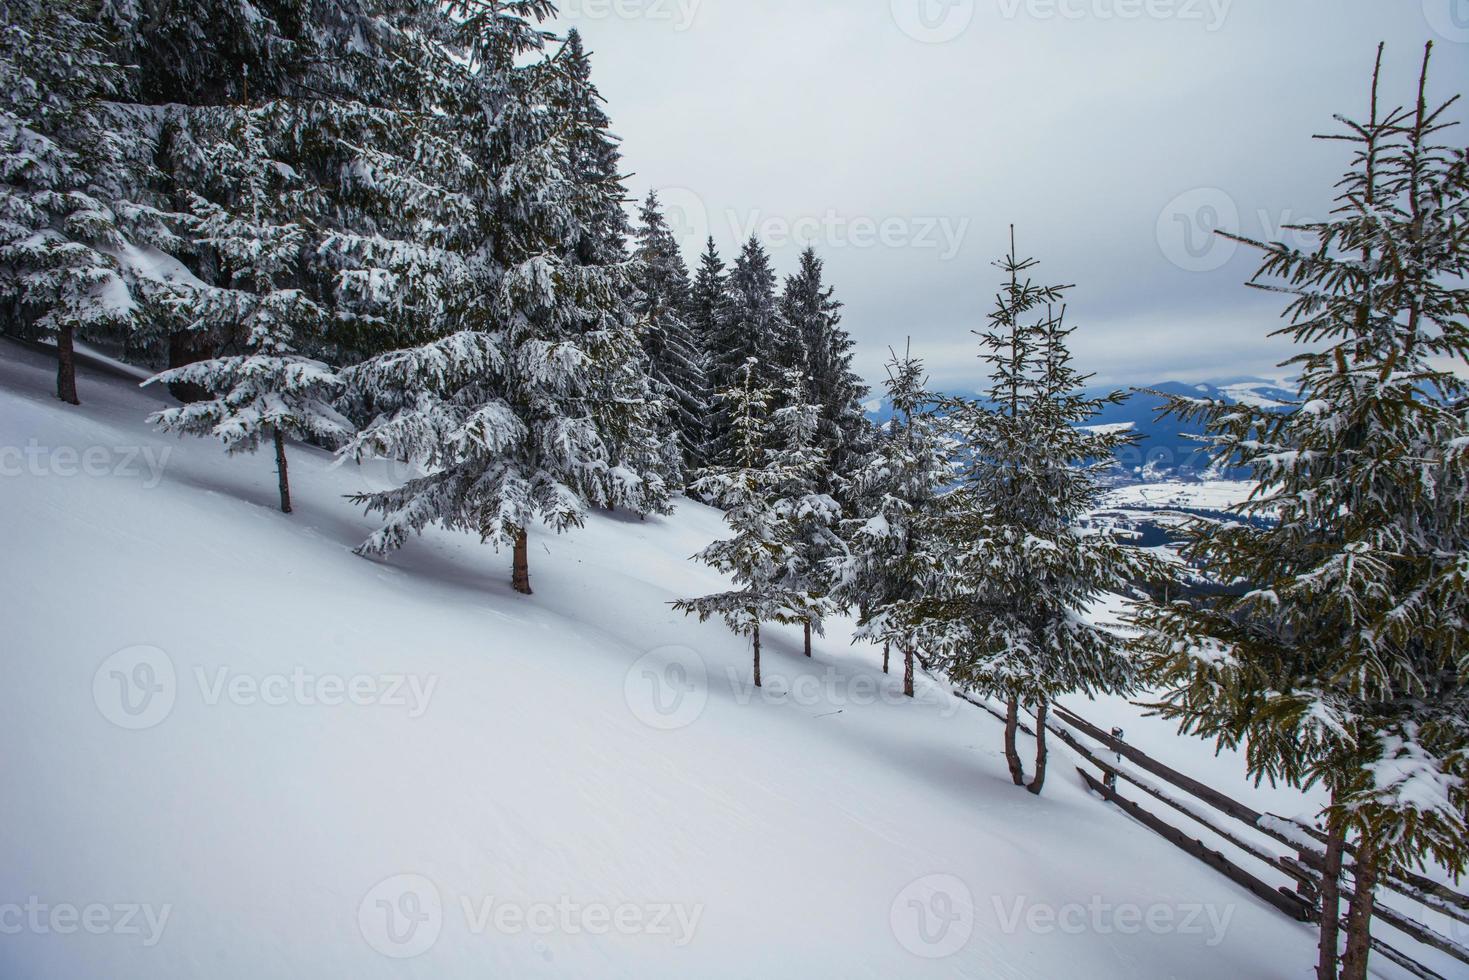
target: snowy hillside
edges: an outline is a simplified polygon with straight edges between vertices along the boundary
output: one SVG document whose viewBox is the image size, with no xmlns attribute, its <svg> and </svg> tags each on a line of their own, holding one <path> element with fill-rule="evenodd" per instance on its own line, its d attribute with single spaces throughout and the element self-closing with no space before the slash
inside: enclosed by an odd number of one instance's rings
<svg viewBox="0 0 1469 980">
<path fill-rule="evenodd" d="M 798 633 L 774 631 L 766 646 L 766 691 L 749 688 L 747 643 L 673 612 L 668 603 L 721 584 L 687 558 L 721 531 L 718 513 L 687 502 L 668 520 L 597 516 L 579 534 L 532 538 L 533 598 L 511 593 L 507 557 L 470 538 L 432 532 L 383 564 L 350 553 L 375 528 L 343 495 L 389 486 L 395 473 L 334 465 L 327 454 L 293 450 L 294 517 L 275 511 L 275 476 L 266 456 L 226 459 L 214 444 L 157 436 L 141 422 L 166 396 L 84 370 L 79 410 L 53 398 L 51 361 L 0 341 L 0 507 L 7 539 L 0 588 L 7 612 L 0 736 L 0 977 L 32 978 L 495 977 L 719 977 L 1294 978 L 1311 976 L 1315 937 L 1085 792 L 1062 745 L 1044 799 L 1010 786 L 995 720 L 924 681 L 918 703 L 905 702 L 874 650 L 852 647 L 843 622 L 804 660 Z M 1138 726 L 1172 759 L 1201 758 L 1221 781 L 1236 769 L 1153 722 Z M 1303 808 L 1300 797 L 1277 791 L 1259 805 Z M 1114 725 L 1137 709 L 1095 706 Z"/>
</svg>

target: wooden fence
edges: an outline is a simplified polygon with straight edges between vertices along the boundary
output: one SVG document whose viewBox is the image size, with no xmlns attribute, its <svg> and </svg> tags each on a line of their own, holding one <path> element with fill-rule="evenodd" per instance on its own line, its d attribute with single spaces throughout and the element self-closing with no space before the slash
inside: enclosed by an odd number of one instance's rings
<svg viewBox="0 0 1469 980">
<path fill-rule="evenodd" d="M 1315 827 L 1259 811 L 1160 762 L 1063 707 L 1053 705 L 1045 727 L 1100 773 L 1100 777 L 1079 766 L 1077 771 L 1092 791 L 1165 839 L 1293 919 L 1314 924 L 1321 920 L 1320 890 L 1323 877 L 1325 835 Z M 1403 896 L 1458 922 L 1469 924 L 1469 897 L 1423 876 L 1408 872 L 1383 874 L 1380 888 Z M 1236 850 L 1279 872 L 1294 883 L 1294 888 L 1274 886 L 1229 856 L 1120 792 L 1124 785 L 1176 812 Z M 1414 941 L 1469 965 L 1469 947 L 1379 902 L 1375 918 Z M 1417 977 L 1439 980 L 1446 978 L 1380 938 L 1372 938 L 1373 950 Z M 1004 716 L 984 701 L 961 694 L 961 698 L 1002 720 Z M 1273 849 L 1250 838 L 1244 827 L 1281 846 Z M 1351 894 L 1350 867 L 1342 868 L 1344 894 Z M 1090 748 L 1081 738 L 1093 740 L 1101 749 Z M 1034 729 L 1021 725 L 1033 737 Z"/>
</svg>

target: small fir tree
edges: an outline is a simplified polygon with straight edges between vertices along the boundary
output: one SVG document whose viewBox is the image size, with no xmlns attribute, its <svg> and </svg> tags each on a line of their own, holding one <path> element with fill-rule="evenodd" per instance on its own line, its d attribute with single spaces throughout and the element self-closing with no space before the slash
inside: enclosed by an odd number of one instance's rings
<svg viewBox="0 0 1469 980">
<path fill-rule="evenodd" d="M 1029 278 L 1036 261 L 1018 257 L 1012 250 L 998 265 L 1006 277 L 981 342 L 994 379 L 986 400 L 948 398 L 942 408 L 963 447 L 959 484 L 943 497 L 941 511 L 923 528 L 920 558 L 929 584 L 925 594 L 900 604 L 891 618 L 890 637 L 914 636 L 955 683 L 1006 701 L 1005 753 L 1016 785 L 1027 785 L 1016 742 L 1020 708 L 1034 708 L 1037 720 L 1037 757 L 1030 792 L 1040 794 L 1046 777 L 1046 715 L 1051 700 L 1064 693 L 1114 693 L 1128 690 L 1135 681 L 1120 638 L 1086 621 L 1085 611 L 1106 592 L 1126 592 L 1133 582 L 1157 572 L 1147 555 L 1102 535 L 1081 533 L 1075 523 L 1099 501 L 1099 475 L 1113 465 L 1113 452 L 1132 439 L 1128 434 L 1084 427 L 1103 406 L 1123 400 L 1121 392 L 1097 399 L 1080 393 L 1087 379 L 1072 367 L 1062 301 L 1069 286 L 1038 285 Z"/>
<path fill-rule="evenodd" d="M 713 543 L 695 559 L 732 577 L 736 590 L 673 603 L 676 609 L 705 621 L 718 615 L 735 634 L 752 637 L 754 686 L 762 686 L 761 661 L 762 644 L 761 629 L 764 623 L 799 624 L 817 619 L 823 610 L 803 588 L 792 588 L 791 569 L 801 567 L 796 530 L 790 519 L 790 508 L 781 506 L 780 490 L 799 479 L 797 461 L 783 452 L 768 449 L 772 439 L 770 409 L 775 393 L 759 385 L 763 371 L 752 357 L 740 373 L 738 386 L 720 393 L 734 427 L 735 463 L 708 469 L 696 483 L 696 491 L 722 509 L 734 537 Z"/>
<path fill-rule="evenodd" d="M 887 367 L 886 395 L 893 416 L 877 433 L 875 446 L 853 475 L 849 494 L 856 514 L 845 522 L 846 554 L 837 567 L 835 597 L 848 607 L 859 610 L 858 638 L 884 642 L 884 671 L 888 669 L 889 654 L 894 643 L 905 656 L 905 693 L 914 696 L 914 659 L 918 638 L 912 631 L 890 632 L 898 623 L 890 618 L 894 609 L 921 596 L 927 570 L 920 561 L 920 528 L 934 520 L 942 493 L 954 476 L 953 447 L 942 419 L 933 411 L 937 399 L 927 388 L 923 363 L 909 352 L 901 357 L 893 352 Z"/>
</svg>

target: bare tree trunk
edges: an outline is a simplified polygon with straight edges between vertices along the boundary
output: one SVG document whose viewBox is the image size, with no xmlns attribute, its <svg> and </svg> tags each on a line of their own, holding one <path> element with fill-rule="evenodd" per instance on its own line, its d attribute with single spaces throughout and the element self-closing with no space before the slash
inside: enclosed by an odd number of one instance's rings
<svg viewBox="0 0 1469 980">
<path fill-rule="evenodd" d="M 1046 736 L 1046 724 L 1048 708 L 1048 702 L 1042 698 L 1037 709 L 1036 714 L 1037 725 L 1036 729 L 1037 747 L 1035 775 L 1028 788 L 1031 793 L 1037 795 L 1041 794 L 1046 778 L 1047 760 L 1048 754 Z"/>
<path fill-rule="evenodd" d="M 283 513 L 288 514 L 292 513 L 285 442 L 283 435 L 277 426 L 273 433 L 279 484 L 280 504 Z"/>
<path fill-rule="evenodd" d="M 1323 875 L 1320 892 L 1322 911 L 1317 976 L 1318 980 L 1338 980 L 1340 954 L 1339 949 L 1340 925 L 1340 881 L 1344 844 L 1343 833 L 1330 821 L 1327 830 L 1327 844 L 1323 864 Z"/>
<path fill-rule="evenodd" d="M 1355 885 L 1347 921 L 1346 949 L 1342 958 L 1341 980 L 1367 980 L 1369 958 L 1371 950 L 1371 923 L 1375 909 L 1375 890 L 1379 874 L 1379 857 L 1374 844 L 1365 833 L 1358 847 L 1353 870 Z"/>
<path fill-rule="evenodd" d="M 914 650 L 910 647 L 904 647 L 905 664 L 904 675 L 904 695 L 910 698 L 915 697 L 915 661 Z"/>
<path fill-rule="evenodd" d="M 514 546 L 513 569 L 513 587 L 515 591 L 523 595 L 530 595 L 534 593 L 531 587 L 528 563 L 528 534 L 522 530 L 516 533 Z"/>
<path fill-rule="evenodd" d="M 807 658 L 813 658 L 812 641 L 812 627 L 810 619 L 803 622 L 804 634 L 804 651 Z"/>
<path fill-rule="evenodd" d="M 1023 767 L 1016 744 L 1019 722 L 1019 703 L 1017 697 L 1013 696 L 1008 699 L 1004 737 L 1005 753 L 1013 783 L 1018 786 L 1025 786 Z"/>
<path fill-rule="evenodd" d="M 886 675 L 890 673 L 890 663 L 891 643 L 885 643 L 883 655 L 883 671 Z"/>
<path fill-rule="evenodd" d="M 758 621 L 754 627 L 753 636 L 753 654 L 754 686 L 758 688 L 762 687 L 761 664 L 761 633 Z"/>
<path fill-rule="evenodd" d="M 80 405 L 77 392 L 74 345 L 74 328 L 68 324 L 59 328 L 56 341 L 57 355 L 57 394 L 59 399 L 65 403 L 73 405 Z"/>
</svg>

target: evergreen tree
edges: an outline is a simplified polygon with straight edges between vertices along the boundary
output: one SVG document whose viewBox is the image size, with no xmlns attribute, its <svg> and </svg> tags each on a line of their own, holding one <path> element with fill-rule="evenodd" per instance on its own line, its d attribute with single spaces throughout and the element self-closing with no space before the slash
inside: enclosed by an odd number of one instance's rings
<svg viewBox="0 0 1469 980">
<path fill-rule="evenodd" d="M 753 236 L 746 244 L 724 283 L 723 305 L 708 337 L 710 356 L 708 371 L 710 383 L 716 390 L 732 390 L 741 384 L 752 358 L 764 373 L 759 382 L 762 388 L 776 389 L 784 380 L 783 371 L 775 367 L 774 357 L 784 330 L 776 294 L 776 276 L 765 249 Z M 728 466 L 738 461 L 742 452 L 731 402 L 719 406 L 714 414 L 710 456 L 719 465 Z"/>
<path fill-rule="evenodd" d="M 739 588 L 728 592 L 675 602 L 675 608 L 705 621 L 718 615 L 735 634 L 752 636 L 754 686 L 761 687 L 761 628 L 764 623 L 802 624 L 818 619 L 823 610 L 803 588 L 792 588 L 792 570 L 801 568 L 796 530 L 790 519 L 792 508 L 780 500 L 780 490 L 798 481 L 804 460 L 769 447 L 772 440 L 770 406 L 776 394 L 759 383 L 764 372 L 753 357 L 740 371 L 738 386 L 718 393 L 733 423 L 735 463 L 708 469 L 696 483 L 696 491 L 726 512 L 724 517 L 734 536 L 714 543 L 698 555 L 696 559 L 732 577 Z"/>
<path fill-rule="evenodd" d="M 835 596 L 842 604 L 860 609 L 858 638 L 885 639 L 884 671 L 888 669 L 888 655 L 894 642 L 905 657 L 905 693 L 914 696 L 914 660 L 918 637 L 910 631 L 891 634 L 890 614 L 896 607 L 919 598 L 926 581 L 926 570 L 919 559 L 920 528 L 934 520 L 942 493 L 954 476 L 952 442 L 941 419 L 932 411 L 937 398 L 927 390 L 923 363 L 909 353 L 900 358 L 895 352 L 888 363 L 886 392 L 894 417 L 878 431 L 875 446 L 853 475 L 849 492 L 856 515 L 845 522 L 846 556 L 837 566 Z"/>
<path fill-rule="evenodd" d="M 569 133 L 566 145 L 568 155 L 567 171 L 585 189 L 589 212 L 583 219 L 584 234 L 573 245 L 579 261 L 589 265 L 607 265 L 625 260 L 631 228 L 623 205 L 624 189 L 622 184 L 620 140 L 611 133 L 611 122 L 604 108 L 604 101 L 591 79 L 591 60 L 579 31 L 572 27 L 557 58 L 562 82 L 552 98 L 552 108 L 567 120 Z"/>
<path fill-rule="evenodd" d="M 671 409 L 660 437 L 677 448 L 681 472 L 690 472 L 703 467 L 707 417 L 709 406 L 701 347 L 690 322 L 693 308 L 692 286 L 678 245 L 661 212 L 656 192 L 651 192 L 642 208 L 635 255 L 638 265 L 634 311 L 639 319 L 653 383 Z"/>
<path fill-rule="evenodd" d="M 573 243 L 587 241 L 589 202 L 608 188 L 589 188 L 567 169 L 578 129 L 552 107 L 566 76 L 555 58 L 518 58 L 539 52 L 544 39 L 519 12 L 544 5 L 465 1 L 462 11 L 470 61 L 461 116 L 446 123 L 462 142 L 460 189 L 467 224 L 450 229 L 458 268 L 438 302 L 445 334 L 419 346 L 375 357 L 344 372 L 358 402 L 377 414 L 344 450 L 355 458 L 374 455 L 420 463 L 427 474 L 398 489 L 354 498 L 387 521 L 360 549 L 363 554 L 386 554 L 431 523 L 479 534 L 486 541 L 514 547 L 513 585 L 529 594 L 527 530 L 537 519 L 559 532 L 583 524 L 586 507 L 627 505 L 643 511 L 666 507 L 668 494 L 657 473 L 645 468 L 650 445 L 648 382 L 636 334 L 619 312 L 626 281 L 620 268 L 577 259 Z"/>
<path fill-rule="evenodd" d="M 821 486 L 829 471 L 825 453 L 817 444 L 820 422 L 820 407 L 799 400 L 799 393 L 795 402 L 773 413 L 778 449 L 771 454 L 771 467 L 785 477 L 776 489 L 775 510 L 790 524 L 793 548 L 778 580 L 789 591 L 803 596 L 807 612 L 802 620 L 805 656 L 812 657 L 812 632 L 824 636 L 823 619 L 836 609 L 830 597 L 832 586 L 832 566 L 841 560 L 845 551 L 839 532 L 841 508 Z M 800 393 L 808 386 L 799 371 L 789 371 L 785 391 Z"/>
<path fill-rule="evenodd" d="M 1074 524 L 1099 501 L 1098 476 L 1111 465 L 1114 451 L 1131 440 L 1128 434 L 1083 428 L 1103 406 L 1122 401 L 1122 392 L 1096 399 L 1079 393 L 1087 379 L 1071 367 L 1062 302 L 1069 287 L 1038 285 L 1029 279 L 1035 260 L 1017 258 L 1012 242 L 1011 253 L 997 265 L 1007 276 L 981 342 L 993 377 L 987 400 L 947 399 L 942 408 L 962 445 L 960 483 L 943 497 L 941 513 L 921 529 L 920 564 L 928 566 L 925 594 L 897 605 L 886 636 L 896 639 L 916 638 L 955 683 L 1007 701 L 1005 752 L 1015 784 L 1027 785 L 1016 742 L 1020 708 L 1035 708 L 1038 740 L 1035 773 L 1027 788 L 1039 794 L 1046 776 L 1046 718 L 1049 702 L 1065 692 L 1112 693 L 1128 690 L 1134 680 L 1119 637 L 1085 620 L 1086 608 L 1107 591 L 1128 591 L 1130 583 L 1153 573 L 1153 564 L 1143 553 L 1102 535 L 1080 533 Z"/>
<path fill-rule="evenodd" d="M 647 352 L 636 341 L 636 272 L 627 250 L 630 227 L 624 205 L 625 190 L 621 182 L 619 140 L 610 133 L 610 122 L 591 76 L 591 61 L 575 28 L 548 64 L 548 135 L 563 145 L 562 173 L 571 181 L 567 188 L 568 219 L 557 231 L 567 249 L 566 262 L 613 287 L 610 291 L 599 290 L 595 303 L 578 303 L 587 344 L 600 352 L 589 367 L 600 392 L 592 401 L 595 419 L 609 454 L 608 476 L 595 503 L 608 508 L 626 505 L 641 514 L 669 512 L 672 490 L 685 482 L 681 445 L 666 436 L 675 429 L 678 406 L 673 396 L 659 385 Z M 567 327 L 552 323 L 548 328 L 555 333 Z"/>
<path fill-rule="evenodd" d="M 126 204 L 120 182 L 127 143 L 136 139 L 110 105 L 125 83 L 123 71 L 110 57 L 108 39 L 97 25 L 94 5 L 84 0 L 3 0 L 0 4 L 0 176 L 0 303 L 8 322 L 57 344 L 57 396 L 67 403 L 78 404 L 73 353 L 75 338 L 124 333 L 132 329 L 136 310 L 116 255 L 129 246 L 120 212 Z"/>
<path fill-rule="evenodd" d="M 1239 512 L 1262 520 L 1194 525 L 1186 554 L 1219 581 L 1248 583 L 1248 594 L 1196 598 L 1138 611 L 1145 673 L 1160 692 L 1157 709 L 1189 731 L 1244 750 L 1255 778 L 1328 790 L 1319 980 L 1366 978 L 1375 885 L 1382 875 L 1429 858 L 1460 874 L 1469 855 L 1469 663 L 1465 658 L 1469 555 L 1469 392 L 1453 367 L 1469 360 L 1469 242 L 1469 155 L 1441 143 L 1449 105 L 1428 102 L 1426 55 L 1414 105 L 1384 112 L 1379 101 L 1380 48 L 1367 120 L 1343 122 L 1355 156 L 1331 218 L 1298 229 L 1317 242 L 1309 251 L 1278 243 L 1248 242 L 1265 253 L 1254 284 L 1289 296 L 1288 324 L 1276 331 L 1305 349 L 1286 364 L 1300 372 L 1299 400 L 1293 411 L 1271 413 L 1243 406 L 1173 398 L 1169 409 L 1178 417 L 1203 422 L 1217 458 L 1248 469 L 1258 486 Z M 1353 884 L 1344 956 L 1339 957 L 1339 876 L 1349 852 Z"/>
<path fill-rule="evenodd" d="M 829 460 L 829 472 L 823 484 L 829 493 L 840 494 L 840 483 L 853 472 L 871 443 L 871 427 L 861 406 L 869 391 L 852 369 L 854 342 L 840 325 L 842 304 L 834 299 L 834 288 L 824 283 L 822 262 L 810 246 L 802 254 L 798 272 L 787 279 L 781 301 L 781 311 L 807 379 L 805 398 L 820 407 L 818 442 Z"/>
<path fill-rule="evenodd" d="M 198 114 L 213 118 L 221 133 L 210 145 L 213 192 L 224 204 L 194 194 L 190 227 L 193 241 L 217 255 L 224 287 L 196 290 L 188 309 L 198 320 L 224 322 L 227 335 L 239 338 L 243 353 L 210 359 L 166 371 L 147 382 L 191 386 L 213 397 L 156 413 L 149 421 L 184 434 L 219 437 L 229 453 L 254 452 L 267 437 L 275 449 L 282 512 L 291 513 L 285 438 L 295 437 L 334 447 L 349 436 L 352 425 L 331 406 L 342 382 L 326 365 L 297 354 L 297 336 L 319 337 L 326 312 L 300 289 L 280 286 L 299 268 L 308 231 L 285 216 L 300 211 L 303 194 L 294 170 L 273 158 L 265 137 L 266 123 L 279 104 L 269 104 L 261 109 L 222 107 Z"/>
<path fill-rule="evenodd" d="M 703 443 L 698 454 L 706 467 L 711 463 L 719 447 L 726 439 L 726 422 L 721 421 L 719 399 L 713 395 L 719 389 L 714 362 L 719 355 L 718 345 L 724 334 L 724 326 L 729 310 L 725 266 L 717 250 L 714 240 L 710 236 L 693 282 L 689 323 L 694 341 L 698 346 L 705 382 L 705 390 L 710 393 L 708 410 L 703 425 Z"/>
<path fill-rule="evenodd" d="M 722 324 L 728 310 L 725 267 L 712 236 L 708 240 L 693 282 L 690 316 L 690 325 L 703 352 L 707 375 L 715 352 L 715 338 L 723 332 Z"/>
</svg>

